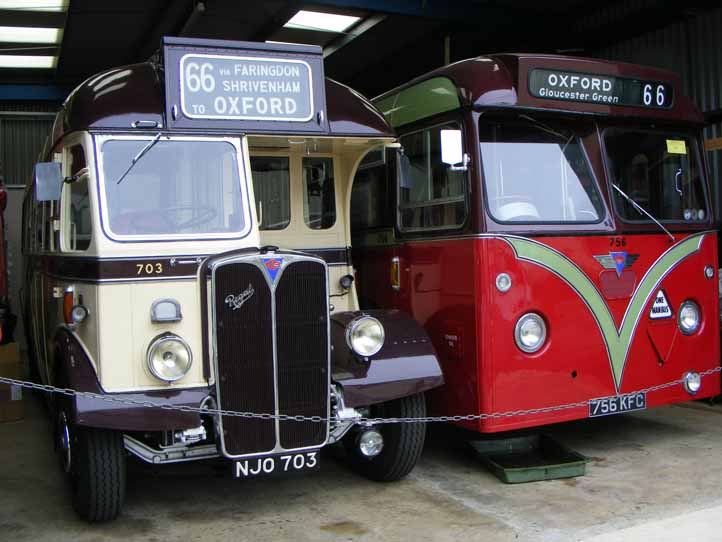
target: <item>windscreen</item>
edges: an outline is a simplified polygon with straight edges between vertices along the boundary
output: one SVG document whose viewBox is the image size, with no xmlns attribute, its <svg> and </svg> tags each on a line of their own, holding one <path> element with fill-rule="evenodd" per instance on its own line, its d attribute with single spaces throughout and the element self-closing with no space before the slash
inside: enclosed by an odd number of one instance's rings
<svg viewBox="0 0 722 542">
<path fill-rule="evenodd" d="M 108 139 L 100 147 L 102 163 L 102 183 L 104 190 L 104 220 L 113 236 L 139 236 L 183 238 L 228 237 L 239 236 L 245 228 L 246 221 L 243 208 L 236 146 L 227 141 L 206 140 L 161 139 Z"/>
<path fill-rule="evenodd" d="M 488 209 L 495 221 L 505 223 L 597 223 L 604 217 L 604 208 L 589 164 L 577 134 L 571 130 L 532 120 L 508 120 L 492 122 L 482 117 L 480 121 L 480 150 Z"/>
<path fill-rule="evenodd" d="M 695 140 L 687 136 L 640 130 L 615 128 L 604 131 L 604 143 L 612 181 L 636 203 L 660 221 L 681 222 L 707 222 L 708 214 L 704 185 Z M 630 221 L 651 222 L 650 218 L 635 208 L 633 204 L 614 189 L 615 208 L 622 219 Z"/>
</svg>

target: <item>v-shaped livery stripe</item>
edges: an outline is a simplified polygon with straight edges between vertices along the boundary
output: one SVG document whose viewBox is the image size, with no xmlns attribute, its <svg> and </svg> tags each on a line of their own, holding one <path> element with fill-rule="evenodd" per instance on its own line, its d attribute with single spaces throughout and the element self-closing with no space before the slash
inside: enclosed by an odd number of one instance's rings
<svg viewBox="0 0 722 542">
<path fill-rule="evenodd" d="M 617 328 L 610 311 L 603 297 L 592 281 L 570 260 L 559 252 L 541 243 L 524 238 L 512 237 L 503 238 L 513 246 L 517 259 L 528 261 L 548 269 L 570 285 L 590 309 L 600 329 L 608 354 L 617 392 L 619 392 L 630 345 L 640 317 L 649 299 L 665 276 L 675 267 L 687 257 L 699 251 L 704 237 L 704 232 L 686 238 L 672 246 L 658 258 L 643 277 L 632 296 L 619 329 Z"/>
</svg>

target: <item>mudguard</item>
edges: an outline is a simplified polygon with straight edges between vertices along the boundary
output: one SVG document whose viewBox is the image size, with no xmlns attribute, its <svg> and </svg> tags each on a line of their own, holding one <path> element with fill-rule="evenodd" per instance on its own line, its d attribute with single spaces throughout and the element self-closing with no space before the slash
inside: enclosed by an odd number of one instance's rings
<svg viewBox="0 0 722 542">
<path fill-rule="evenodd" d="M 343 387 L 345 404 L 351 407 L 368 406 L 408 396 L 443 385 L 443 374 L 434 348 L 424 329 L 406 313 L 396 310 L 365 310 L 331 314 L 331 356 L 332 380 Z M 385 331 L 385 341 L 381 350 L 367 360 L 356 355 L 349 347 L 346 340 L 346 329 L 349 322 L 362 315 L 373 316 L 381 322 Z"/>
<path fill-rule="evenodd" d="M 102 399 L 77 396 L 69 397 L 61 396 L 65 402 L 73 424 L 83 426 L 128 431 L 167 431 L 194 428 L 200 425 L 200 415 L 193 413 L 108 401 Z M 107 393 L 101 387 L 94 369 L 84 349 L 74 334 L 69 330 L 64 328 L 57 331 L 54 342 L 55 359 L 53 385 L 78 391 L 93 393 L 138 401 L 151 401 L 168 405 L 184 405 L 198 407 L 209 392 L 208 387 L 178 390 L 156 390 L 133 393 Z"/>
</svg>

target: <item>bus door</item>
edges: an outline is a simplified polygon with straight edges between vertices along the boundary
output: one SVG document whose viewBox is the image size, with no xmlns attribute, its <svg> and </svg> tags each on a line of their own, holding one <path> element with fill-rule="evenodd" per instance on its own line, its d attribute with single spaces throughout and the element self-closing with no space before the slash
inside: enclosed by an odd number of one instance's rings
<svg viewBox="0 0 722 542">
<path fill-rule="evenodd" d="M 396 252 L 400 278 L 396 307 L 409 313 L 426 328 L 442 361 L 446 373 L 453 380 L 458 376 L 459 382 L 450 382 L 466 388 L 475 372 L 475 331 L 476 319 L 474 283 L 478 270 L 475 262 L 474 239 L 463 235 L 469 216 L 468 155 L 463 151 L 461 126 L 459 122 L 444 122 L 400 135 L 403 151 L 400 174 L 396 177 L 397 227 L 400 240 Z M 453 365 L 454 371 L 446 370 Z"/>
</svg>

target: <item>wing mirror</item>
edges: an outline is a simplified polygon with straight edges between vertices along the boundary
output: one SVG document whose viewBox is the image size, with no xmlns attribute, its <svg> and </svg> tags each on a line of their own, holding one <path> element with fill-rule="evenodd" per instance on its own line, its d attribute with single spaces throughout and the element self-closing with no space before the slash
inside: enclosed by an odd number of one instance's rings
<svg viewBox="0 0 722 542">
<path fill-rule="evenodd" d="M 451 171 L 467 171 L 470 163 L 470 158 L 468 154 L 463 152 L 462 135 L 461 130 L 457 129 L 440 130 L 442 162 L 449 165 Z"/>
<path fill-rule="evenodd" d="M 56 201 L 60 199 L 61 191 L 64 180 L 61 170 L 60 164 L 56 162 L 43 162 L 36 163 L 34 172 L 35 182 L 35 192 L 37 201 Z"/>
</svg>

